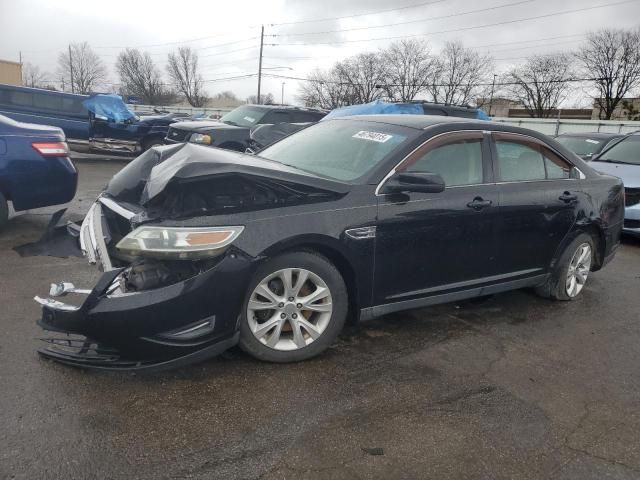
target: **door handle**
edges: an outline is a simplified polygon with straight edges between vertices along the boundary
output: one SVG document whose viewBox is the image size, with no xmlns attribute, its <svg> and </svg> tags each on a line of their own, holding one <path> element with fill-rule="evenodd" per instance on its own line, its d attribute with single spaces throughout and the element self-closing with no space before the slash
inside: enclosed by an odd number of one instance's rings
<svg viewBox="0 0 640 480">
<path fill-rule="evenodd" d="M 570 203 L 576 201 L 578 196 L 567 191 L 565 191 L 558 199 L 566 203 Z"/>
<path fill-rule="evenodd" d="M 475 197 L 471 202 L 467 203 L 467 207 L 471 208 L 477 211 L 478 211 L 491 206 L 493 201 L 489 200 L 485 200 L 480 197 Z"/>
</svg>

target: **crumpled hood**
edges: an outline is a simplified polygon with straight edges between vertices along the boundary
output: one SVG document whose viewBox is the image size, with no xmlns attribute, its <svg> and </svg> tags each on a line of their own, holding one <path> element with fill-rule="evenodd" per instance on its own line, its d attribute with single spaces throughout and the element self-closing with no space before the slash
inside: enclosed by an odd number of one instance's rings
<svg viewBox="0 0 640 480">
<path fill-rule="evenodd" d="M 640 188 L 640 165 L 634 165 L 606 162 L 593 161 L 588 163 L 592 168 L 599 172 L 621 178 L 625 186 L 631 188 Z"/>
<path fill-rule="evenodd" d="M 144 206 L 160 194 L 172 183 L 221 176 L 241 176 L 245 178 L 253 178 L 257 181 L 272 180 L 285 182 L 323 191 L 333 192 L 342 194 L 348 191 L 350 185 L 326 179 L 256 156 L 220 149 L 187 143 L 153 148 L 138 157 L 115 175 L 108 185 L 105 193 L 116 200 L 127 204 Z"/>
</svg>

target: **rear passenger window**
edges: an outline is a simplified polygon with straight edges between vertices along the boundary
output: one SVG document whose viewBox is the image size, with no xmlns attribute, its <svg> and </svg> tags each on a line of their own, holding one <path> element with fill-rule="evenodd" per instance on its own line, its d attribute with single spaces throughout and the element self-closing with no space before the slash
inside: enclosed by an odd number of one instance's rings
<svg viewBox="0 0 640 480">
<path fill-rule="evenodd" d="M 566 179 L 571 177 L 571 165 L 550 150 L 536 143 L 502 140 L 495 140 L 500 179 L 504 181 L 532 181 L 550 179 Z"/>
<path fill-rule="evenodd" d="M 501 181 L 525 181 L 542 180 L 546 179 L 544 159 L 537 146 L 513 141 L 496 140 L 496 149 Z"/>
<path fill-rule="evenodd" d="M 62 98 L 56 95 L 52 95 L 37 93 L 33 94 L 33 103 L 35 107 L 50 110 L 60 111 L 62 108 Z"/>
<path fill-rule="evenodd" d="M 9 94 L 9 103 L 14 105 L 27 106 L 32 106 L 33 100 L 33 94 L 19 91 L 11 91 Z"/>
<path fill-rule="evenodd" d="M 404 171 L 415 172 L 426 172 L 439 174 L 443 179 L 446 187 L 453 186 L 481 184 L 483 180 L 482 155 L 482 138 L 453 141 L 431 149 L 408 166 Z"/>
<path fill-rule="evenodd" d="M 571 178 L 571 165 L 551 151 L 543 147 L 542 151 L 545 159 L 545 166 L 548 179 L 566 179 Z"/>
</svg>

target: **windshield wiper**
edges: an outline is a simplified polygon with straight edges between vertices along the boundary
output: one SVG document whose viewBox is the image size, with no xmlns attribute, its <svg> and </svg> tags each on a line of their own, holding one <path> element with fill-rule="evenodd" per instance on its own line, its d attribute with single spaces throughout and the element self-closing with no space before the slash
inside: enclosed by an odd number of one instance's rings
<svg viewBox="0 0 640 480">
<path fill-rule="evenodd" d="M 237 123 L 229 120 L 224 120 L 221 122 L 234 126 L 241 126 Z"/>
</svg>

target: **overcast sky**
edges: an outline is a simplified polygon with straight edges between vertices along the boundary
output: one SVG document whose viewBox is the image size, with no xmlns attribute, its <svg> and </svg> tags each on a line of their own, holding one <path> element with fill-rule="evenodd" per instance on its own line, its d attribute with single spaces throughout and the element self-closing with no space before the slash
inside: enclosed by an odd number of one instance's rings
<svg viewBox="0 0 640 480">
<path fill-rule="evenodd" d="M 221 78 L 257 73 L 260 25 L 265 24 L 264 72 L 304 78 L 315 67 L 326 68 L 338 60 L 362 51 L 376 51 L 393 41 L 390 37 L 424 38 L 435 52 L 447 41 L 459 40 L 483 53 L 491 54 L 496 60 L 496 74 L 533 53 L 548 53 L 577 48 L 587 31 L 607 27 L 633 28 L 640 25 L 640 1 L 602 0 L 402 0 L 391 2 L 384 0 L 181 0 L 101 0 L 0 0 L 0 58 L 17 61 L 21 51 L 23 61 L 32 63 L 49 72 L 54 79 L 58 54 L 71 42 L 88 41 L 108 67 L 111 81 L 117 84 L 118 78 L 113 66 L 118 52 L 126 47 L 137 47 L 152 54 L 164 72 L 167 53 L 182 45 L 191 46 L 197 50 L 209 94 L 232 89 L 241 99 L 256 92 L 257 78 L 217 81 Z M 285 82 L 285 102 L 293 102 L 298 89 L 298 81 L 265 78 L 262 92 L 271 93 L 280 101 L 281 82 Z M 606 7 L 561 14 L 568 11 L 603 5 Z M 546 17 L 521 21 L 517 20 L 541 16 Z"/>
</svg>

